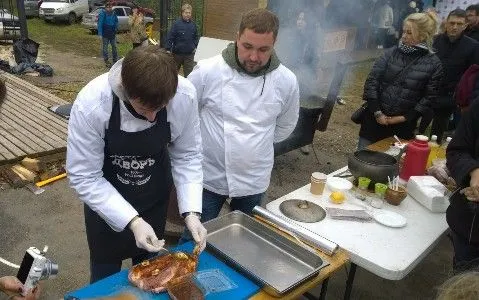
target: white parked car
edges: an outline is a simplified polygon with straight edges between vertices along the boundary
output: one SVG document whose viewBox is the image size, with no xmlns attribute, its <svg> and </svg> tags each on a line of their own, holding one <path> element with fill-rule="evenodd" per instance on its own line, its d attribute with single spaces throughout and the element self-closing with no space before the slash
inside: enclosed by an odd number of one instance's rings
<svg viewBox="0 0 479 300">
<path fill-rule="evenodd" d="M 58 21 L 56 20 L 66 21 L 71 24 L 77 21 L 81 16 L 89 11 L 88 0 L 44 0 L 41 5 L 39 11 L 39 17 L 47 21 Z"/>
<path fill-rule="evenodd" d="M 128 23 L 129 16 L 132 14 L 132 8 L 125 6 L 113 6 L 112 8 L 118 18 L 118 32 L 126 32 L 130 30 L 130 27 Z M 97 24 L 98 22 L 98 17 L 103 7 L 100 7 L 90 13 L 83 15 L 82 22 L 82 26 L 90 30 L 92 34 L 96 34 L 98 30 Z M 144 21 L 146 26 L 152 26 L 154 19 L 151 17 L 144 16 Z"/>
</svg>

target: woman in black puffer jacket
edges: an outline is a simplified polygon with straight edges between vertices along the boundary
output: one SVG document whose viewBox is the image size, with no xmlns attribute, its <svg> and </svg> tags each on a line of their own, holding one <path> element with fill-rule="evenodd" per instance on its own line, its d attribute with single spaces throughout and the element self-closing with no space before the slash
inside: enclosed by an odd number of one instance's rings
<svg viewBox="0 0 479 300">
<path fill-rule="evenodd" d="M 408 16 L 404 21 L 403 34 L 398 46 L 388 49 L 375 63 L 365 83 L 363 99 L 368 102 L 366 112 L 363 117 L 359 134 L 358 149 L 362 149 L 375 142 L 394 135 L 404 139 L 413 139 L 417 121 L 422 114 L 429 113 L 433 104 L 436 100 L 440 83 L 442 78 L 442 65 L 440 59 L 431 51 L 433 36 L 435 34 L 437 22 L 434 13 L 415 13 Z"/>
</svg>

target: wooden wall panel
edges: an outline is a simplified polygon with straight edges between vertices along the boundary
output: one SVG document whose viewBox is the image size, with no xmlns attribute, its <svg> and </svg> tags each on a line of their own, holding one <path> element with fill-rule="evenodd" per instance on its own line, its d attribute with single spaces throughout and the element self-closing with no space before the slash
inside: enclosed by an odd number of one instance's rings
<svg viewBox="0 0 479 300">
<path fill-rule="evenodd" d="M 242 14 L 252 9 L 265 6 L 266 1 L 262 0 L 205 0 L 204 22 L 203 31 L 203 36 L 229 40 L 234 40 L 240 24 Z"/>
</svg>

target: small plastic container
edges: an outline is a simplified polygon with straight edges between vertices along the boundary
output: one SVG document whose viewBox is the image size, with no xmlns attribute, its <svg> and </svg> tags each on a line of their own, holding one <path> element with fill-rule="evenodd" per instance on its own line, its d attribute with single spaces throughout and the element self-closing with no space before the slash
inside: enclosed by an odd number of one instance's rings
<svg viewBox="0 0 479 300">
<path fill-rule="evenodd" d="M 210 269 L 197 272 L 195 275 L 196 280 L 201 286 L 204 291 L 206 295 L 213 293 L 217 293 L 226 291 L 238 288 L 238 286 L 232 281 L 223 273 L 218 269 Z"/>
<path fill-rule="evenodd" d="M 314 172 L 311 176 L 311 183 L 310 192 L 315 195 L 322 195 L 326 184 L 327 179 L 327 175 L 323 173 L 318 172 Z"/>
<path fill-rule="evenodd" d="M 186 275 L 180 278 L 175 279 L 174 282 L 170 282 L 167 286 L 167 292 L 171 299 L 176 300 L 203 300 L 207 296 L 211 294 L 227 291 L 238 288 L 238 286 L 233 282 L 222 272 L 218 269 L 209 269 Z"/>
<path fill-rule="evenodd" d="M 384 194 L 385 194 L 388 187 L 386 184 L 380 183 L 375 183 L 375 194 L 380 197 L 383 198 L 384 198 Z"/>
<path fill-rule="evenodd" d="M 362 190 L 367 190 L 371 181 L 371 179 L 366 177 L 358 177 L 358 188 Z"/>
<path fill-rule="evenodd" d="M 378 209 L 382 208 L 384 205 L 384 199 L 383 197 L 376 194 L 373 194 L 375 195 L 369 197 L 369 203 L 371 207 Z"/>
</svg>

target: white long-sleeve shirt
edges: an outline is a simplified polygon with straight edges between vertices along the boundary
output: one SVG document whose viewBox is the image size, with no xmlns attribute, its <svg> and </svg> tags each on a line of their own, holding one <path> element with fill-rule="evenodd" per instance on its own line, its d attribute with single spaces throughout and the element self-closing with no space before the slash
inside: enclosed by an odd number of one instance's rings
<svg viewBox="0 0 479 300">
<path fill-rule="evenodd" d="M 222 56 L 219 55 L 208 59 L 200 61 L 188 78 L 196 88 L 199 104 L 201 131 L 203 143 L 203 159 L 204 187 L 208 190 L 218 194 L 236 197 L 251 195 L 261 193 L 267 190 L 274 161 L 274 152 L 273 143 L 279 142 L 287 138 L 295 128 L 299 113 L 299 89 L 295 74 L 281 64 L 277 68 L 263 76 L 253 77 L 233 69 L 226 63 Z"/>
<path fill-rule="evenodd" d="M 122 60 L 113 66 L 109 72 L 94 79 L 81 90 L 73 104 L 68 127 L 67 156 L 66 168 L 71 187 L 75 189 L 81 200 L 97 213 L 116 231 L 122 231 L 131 219 L 138 213 L 103 176 L 102 170 L 104 158 L 104 139 L 111 113 L 113 100 L 112 89 L 120 100 L 127 100 L 126 95 L 122 86 L 120 77 Z M 202 155 L 200 130 L 195 89 L 189 81 L 179 75 L 177 93 L 167 106 L 167 119 L 170 124 L 171 134 L 171 141 L 167 149 L 171 160 L 173 180 L 177 190 L 178 204 L 180 213 L 191 211 L 202 212 Z M 134 117 L 126 108 L 123 101 L 120 101 L 121 130 L 128 132 L 135 132 L 144 130 L 156 124 Z"/>
</svg>

